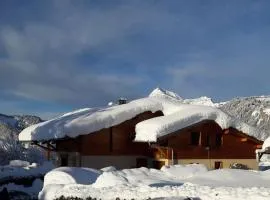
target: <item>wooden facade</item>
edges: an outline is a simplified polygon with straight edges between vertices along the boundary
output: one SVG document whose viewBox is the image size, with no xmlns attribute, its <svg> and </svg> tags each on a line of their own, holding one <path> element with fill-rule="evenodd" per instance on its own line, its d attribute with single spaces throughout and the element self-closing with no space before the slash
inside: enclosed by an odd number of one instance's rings
<svg viewBox="0 0 270 200">
<path fill-rule="evenodd" d="M 201 122 L 167 135 L 159 139 L 155 148 L 153 157 L 157 159 L 163 159 L 172 160 L 173 163 L 177 163 L 182 160 L 188 160 L 197 161 L 199 162 L 205 160 L 204 164 L 208 162 L 207 160 L 216 160 L 213 165 L 218 165 L 218 160 L 228 160 L 237 161 L 238 159 L 241 164 L 241 160 L 248 161 L 256 162 L 256 155 L 255 153 L 256 149 L 261 148 L 262 142 L 237 130 L 233 128 L 222 130 L 220 126 L 212 120 L 206 120 Z M 254 164 L 250 167 L 254 169 Z M 210 166 L 215 168 L 218 166 Z"/>
<path fill-rule="evenodd" d="M 242 160 L 255 162 L 256 158 L 255 150 L 259 148 L 262 142 L 239 131 L 233 128 L 222 130 L 220 126 L 215 122 L 211 120 L 206 120 L 159 138 L 157 142 L 151 144 L 143 142 L 134 142 L 135 134 L 135 127 L 137 123 L 155 117 L 162 116 L 163 112 L 159 111 L 155 113 L 149 112 L 143 113 L 118 125 L 100 130 L 86 135 L 82 135 L 75 138 L 67 138 L 55 141 L 56 151 L 60 153 L 62 161 L 60 165 L 69 165 L 68 156 L 75 152 L 79 156 L 79 160 L 73 162 L 72 166 L 97 167 L 95 168 L 111 165 L 117 166 L 121 161 L 122 165 L 118 165 L 119 168 L 138 167 L 142 166 L 160 168 L 163 164 L 178 163 L 194 163 L 192 162 L 207 164 L 209 168 L 218 168 L 222 167 L 224 160 Z M 216 162 L 208 164 L 208 160 L 213 160 Z M 97 162 L 103 162 L 99 166 Z M 255 168 L 254 163 L 251 168 Z"/>
<path fill-rule="evenodd" d="M 211 158 L 220 159 L 256 159 L 255 151 L 262 143 L 262 142 L 239 131 L 233 128 L 222 130 L 218 124 L 210 120 L 206 120 L 199 123 L 175 132 L 168 135 L 158 140 L 158 143 L 160 146 L 172 148 L 174 152 L 174 159 L 187 159 L 191 158 L 196 159 L 207 159 L 210 153 Z M 196 133 L 199 135 L 199 139 L 198 144 L 192 144 L 192 133 Z M 171 150 L 169 153 L 168 158 L 171 158 Z"/>
<path fill-rule="evenodd" d="M 135 136 L 135 128 L 136 124 L 142 121 L 155 117 L 161 116 L 164 114 L 160 111 L 155 113 L 149 112 L 145 112 L 140 114 L 135 117 L 120 124 L 112 127 L 103 129 L 86 135 L 82 135 L 75 138 L 68 138 L 61 140 L 56 140 L 56 152 L 76 152 L 80 154 L 80 156 L 141 156 L 142 158 L 138 157 L 138 163 L 143 163 L 137 165 L 145 165 L 145 159 L 143 162 L 142 159 L 144 157 L 151 157 L 151 151 L 150 147 L 148 143 L 142 143 L 134 142 Z M 110 164 L 114 166 L 114 163 Z"/>
</svg>

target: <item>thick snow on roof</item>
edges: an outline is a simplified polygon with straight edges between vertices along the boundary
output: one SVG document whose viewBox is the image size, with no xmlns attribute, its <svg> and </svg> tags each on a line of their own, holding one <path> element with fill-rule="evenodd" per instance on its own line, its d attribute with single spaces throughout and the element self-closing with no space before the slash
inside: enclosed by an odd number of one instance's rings
<svg viewBox="0 0 270 200">
<path fill-rule="evenodd" d="M 165 100 L 160 100 L 163 105 L 163 109 L 165 116 L 158 117 L 147 120 L 141 122 L 136 125 L 136 136 L 135 141 L 155 142 L 159 137 L 172 133 L 176 131 L 205 120 L 212 120 L 216 122 L 222 129 L 231 128 L 229 127 L 235 128 L 240 131 L 254 137 L 262 140 L 261 136 L 260 132 L 256 129 L 230 116 L 217 108 L 212 107 L 208 106 L 204 106 L 184 104 L 172 102 Z"/>
<path fill-rule="evenodd" d="M 137 115 L 147 111 L 155 112 L 158 111 L 163 111 L 164 116 L 154 118 L 141 122 L 136 125 L 136 136 L 135 141 L 144 141 L 155 142 L 157 138 L 205 120 L 214 120 L 223 129 L 231 127 L 235 128 L 243 132 L 260 140 L 264 140 L 265 134 L 261 133 L 254 128 L 233 118 L 216 107 L 210 106 L 186 104 L 181 98 L 174 93 L 157 88 L 146 98 L 139 99 L 125 104 L 108 107 L 102 109 L 98 108 L 91 109 L 87 108 L 68 113 L 54 119 L 28 127 L 21 132 L 19 136 L 19 141 L 39 141 L 69 137 L 73 138 L 78 136 L 87 134 L 106 128 L 117 125 L 127 120 L 131 119 Z"/>
<path fill-rule="evenodd" d="M 131 119 L 137 115 L 147 111 L 155 112 L 161 110 L 162 110 L 162 104 L 159 102 L 151 98 L 142 98 L 144 99 L 139 99 L 126 104 L 103 108 L 103 109 L 97 108 L 93 109 L 87 108 L 79 110 L 69 113 L 63 115 L 57 118 L 31 126 L 25 129 L 20 133 L 19 138 L 20 141 L 39 141 L 46 140 L 63 138 L 67 136 L 72 138 L 76 137 L 80 135 L 88 134 L 102 129 L 117 125 L 127 120 Z"/>
</svg>

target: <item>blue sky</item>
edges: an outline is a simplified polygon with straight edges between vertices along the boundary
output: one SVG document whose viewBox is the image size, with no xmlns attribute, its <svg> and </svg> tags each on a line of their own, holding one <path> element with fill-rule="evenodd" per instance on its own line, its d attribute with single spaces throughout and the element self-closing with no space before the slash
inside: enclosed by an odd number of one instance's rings
<svg viewBox="0 0 270 200">
<path fill-rule="evenodd" d="M 0 113 L 13 114 L 36 114 L 45 118 L 60 113 L 83 107 L 102 106 L 113 100 L 123 96 L 131 99 L 145 96 L 156 87 L 160 87 L 174 91 L 184 98 L 190 98 L 202 96 L 208 96 L 217 101 L 227 100 L 237 96 L 265 95 L 270 94 L 269 64 L 270 58 L 270 1 L 211 1 L 201 0 L 182 1 L 176 0 L 150 1 L 129 0 L 117 1 L 107 0 L 103 1 L 79 0 L 75 1 L 69 0 L 42 1 L 30 0 L 26 1 L 0 0 Z"/>
</svg>

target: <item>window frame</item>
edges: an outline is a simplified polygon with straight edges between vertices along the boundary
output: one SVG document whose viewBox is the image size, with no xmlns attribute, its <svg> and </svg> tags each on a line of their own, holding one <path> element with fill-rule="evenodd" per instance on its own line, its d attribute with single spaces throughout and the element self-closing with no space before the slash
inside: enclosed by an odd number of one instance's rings
<svg viewBox="0 0 270 200">
<path fill-rule="evenodd" d="M 218 148 L 222 146 L 223 144 L 223 135 L 221 134 L 216 134 L 215 141 L 215 146 Z"/>
<path fill-rule="evenodd" d="M 190 134 L 190 145 L 193 146 L 200 146 L 201 144 L 201 132 L 195 131 L 191 131 Z M 195 135 L 196 133 L 196 137 L 195 139 Z"/>
</svg>

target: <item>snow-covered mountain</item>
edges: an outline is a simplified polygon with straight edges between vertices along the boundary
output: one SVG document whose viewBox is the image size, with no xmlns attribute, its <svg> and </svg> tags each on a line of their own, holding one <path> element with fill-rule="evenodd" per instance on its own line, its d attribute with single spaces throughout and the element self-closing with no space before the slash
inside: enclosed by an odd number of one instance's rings
<svg viewBox="0 0 270 200">
<path fill-rule="evenodd" d="M 42 119 L 36 116 L 26 115 L 22 115 L 10 116 L 2 114 L 0 114 L 0 140 L 10 139 L 17 140 L 17 137 L 20 131 L 27 127 L 37 123 L 42 122 Z"/>
<path fill-rule="evenodd" d="M 184 103 L 198 105 L 212 106 L 215 107 L 218 105 L 214 103 L 211 98 L 204 96 L 202 97 L 201 97 L 193 99 L 184 99 L 183 102 Z"/>
<path fill-rule="evenodd" d="M 266 133 L 270 136 L 270 96 L 261 96 L 249 97 L 235 98 L 229 101 L 223 102 L 213 102 L 211 98 L 207 97 L 202 97 L 191 99 L 185 99 L 177 94 L 176 93 L 159 88 L 157 88 L 151 92 L 149 96 L 156 96 L 161 97 L 182 103 L 198 105 L 201 105 L 217 107 L 223 111 L 236 118 L 237 118 L 246 123 L 261 130 Z"/>
<path fill-rule="evenodd" d="M 179 96 L 177 93 L 160 88 L 156 88 L 148 95 L 151 97 L 160 97 L 174 101 L 177 101 L 181 103 L 191 104 L 196 105 L 201 105 L 212 106 L 214 107 L 219 105 L 215 103 L 214 103 L 211 98 L 205 96 L 197 98 L 191 99 L 185 99 Z"/>
<path fill-rule="evenodd" d="M 176 101 L 181 101 L 183 100 L 182 97 L 181 97 L 177 94 L 171 91 L 166 90 L 161 88 L 157 88 L 153 90 L 149 95 L 151 97 L 160 97 Z"/>
<path fill-rule="evenodd" d="M 0 113 L 0 124 L 4 124 L 20 131 L 25 128 L 29 126 L 43 121 L 42 119 L 36 116 L 28 115 L 19 115 L 11 116 L 5 115 Z"/>
<path fill-rule="evenodd" d="M 22 145 L 18 143 L 18 134 L 25 128 L 29 126 L 43 121 L 39 117 L 28 115 L 14 116 L 10 116 L 2 114 L 0 114 L 0 165 L 9 163 L 7 162 L 14 159 L 25 159 L 31 161 L 36 161 L 40 159 L 40 157 L 39 159 L 40 154 L 37 149 L 30 149 L 28 150 L 24 149 Z"/>
<path fill-rule="evenodd" d="M 270 96 L 261 96 L 257 97 L 250 97 L 236 98 L 229 101 L 220 106 L 220 110 L 221 109 L 231 115 L 243 121 L 252 126 L 256 127 L 265 132 L 270 134 Z"/>
</svg>

